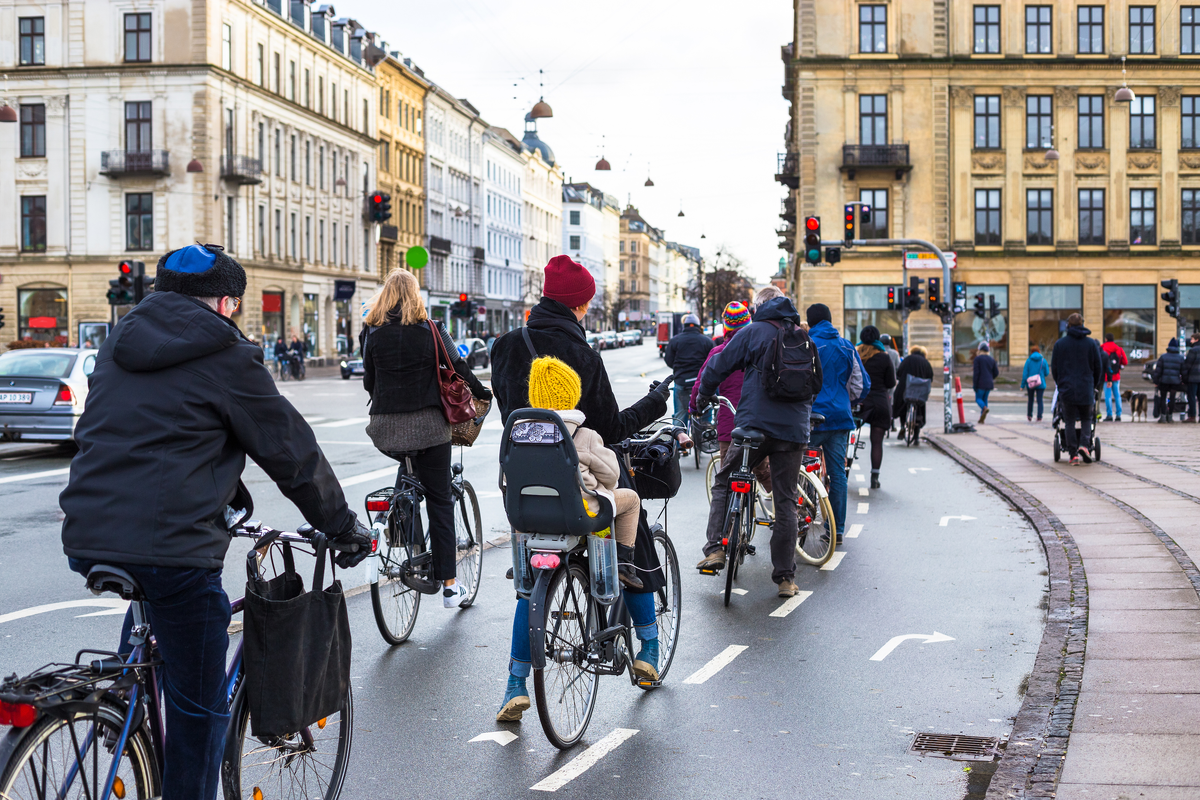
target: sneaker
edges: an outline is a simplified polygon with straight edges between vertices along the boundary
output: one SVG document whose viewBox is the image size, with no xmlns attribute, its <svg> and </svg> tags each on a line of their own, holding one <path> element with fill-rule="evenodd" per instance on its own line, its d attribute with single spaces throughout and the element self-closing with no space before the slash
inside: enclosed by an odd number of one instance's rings
<svg viewBox="0 0 1200 800">
<path fill-rule="evenodd" d="M 452 586 L 443 588 L 443 607 L 449 609 L 460 607 L 467 594 L 465 587 L 461 582 L 457 582 Z"/>
<path fill-rule="evenodd" d="M 659 679 L 657 668 L 659 657 L 659 639 L 643 640 L 640 649 L 633 662 L 633 672 L 637 677 L 655 681 Z"/>
<path fill-rule="evenodd" d="M 1103 421 L 1107 422 L 1111 422 L 1115 420 L 1114 419 L 1110 414 L 1109 416 L 1105 416 Z"/>
<path fill-rule="evenodd" d="M 1033 417 L 1031 416 L 1027 416 L 1027 421 L 1029 422 L 1033 422 Z"/>
<path fill-rule="evenodd" d="M 1086 449 L 1080 449 L 1080 456 L 1082 459 L 1083 463 L 1088 464 L 1092 463 L 1091 453 Z"/>
<path fill-rule="evenodd" d="M 990 409 L 986 407 L 981 410 L 979 420 L 978 420 L 980 424 L 983 424 Z"/>
<path fill-rule="evenodd" d="M 695 567 L 699 570 L 718 570 L 723 569 L 726 565 L 726 553 L 722 550 L 717 550 L 704 557 Z"/>
<path fill-rule="evenodd" d="M 526 686 L 526 678 L 515 676 L 510 674 L 502 706 L 496 716 L 496 722 L 507 722 L 520 721 L 524 711 L 531 707 L 531 703 Z"/>
<path fill-rule="evenodd" d="M 1081 460 L 1080 456 L 1076 455 L 1071 458 L 1070 463 L 1072 465 L 1077 466 L 1081 464 Z"/>
<path fill-rule="evenodd" d="M 1115 418 L 1115 421 L 1122 421 L 1122 417 L 1119 413 Z"/>
<path fill-rule="evenodd" d="M 789 579 L 785 579 L 778 584 L 778 597 L 788 598 L 793 597 L 799 592 L 798 585 Z"/>
</svg>

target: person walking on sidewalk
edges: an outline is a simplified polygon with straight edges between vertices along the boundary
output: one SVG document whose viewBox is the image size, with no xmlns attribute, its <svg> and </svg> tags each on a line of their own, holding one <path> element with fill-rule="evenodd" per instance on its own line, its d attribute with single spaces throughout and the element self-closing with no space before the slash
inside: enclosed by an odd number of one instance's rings
<svg viewBox="0 0 1200 800">
<path fill-rule="evenodd" d="M 664 358 L 666 365 L 673 370 L 674 386 L 674 424 L 686 428 L 688 423 L 687 408 L 693 385 L 710 352 L 715 346 L 714 341 L 702 331 L 698 315 L 690 313 L 682 318 L 683 330 L 670 339 L 665 349 Z"/>
<path fill-rule="evenodd" d="M 1066 445 L 1072 464 L 1078 465 L 1081 459 L 1088 464 L 1092 461 L 1090 455 L 1096 391 L 1102 384 L 1104 374 L 1100 356 L 1100 349 L 1090 337 L 1091 331 L 1084 326 L 1081 314 L 1073 313 L 1068 318 L 1067 333 L 1054 344 L 1051 359 L 1051 373 L 1055 381 L 1058 400 L 1062 405 L 1063 420 L 1066 427 Z M 1078 434 L 1075 426 L 1077 422 L 1081 425 Z"/>
<path fill-rule="evenodd" d="M 1105 421 L 1113 421 L 1115 408 L 1115 421 L 1122 421 L 1122 409 L 1120 393 L 1120 383 L 1121 369 L 1129 364 L 1128 358 L 1124 350 L 1115 341 L 1113 334 L 1105 334 L 1105 343 L 1101 346 L 1102 354 L 1102 364 L 1106 373 L 1105 378 L 1104 396 L 1106 411 Z"/>
<path fill-rule="evenodd" d="M 1031 352 L 1023 368 L 1021 387 L 1027 391 L 1027 420 L 1032 422 L 1035 396 L 1037 403 L 1037 421 L 1041 422 L 1043 418 L 1043 399 L 1046 383 L 1049 373 L 1049 367 L 1041 353 L 1039 345 L 1033 344 L 1031 348 Z"/>
<path fill-rule="evenodd" d="M 1189 348 L 1185 360 L 1183 379 L 1186 387 L 1188 403 L 1187 422 L 1192 423 L 1197 423 L 1197 415 L 1198 395 L 1200 395 L 1200 334 L 1193 334 L 1189 340 Z"/>
<path fill-rule="evenodd" d="M 860 332 L 860 344 L 856 349 L 861 359 L 870 382 L 870 390 L 862 402 L 860 415 L 864 422 L 870 425 L 871 459 L 871 489 L 880 489 L 880 473 L 883 454 L 883 440 L 891 425 L 891 405 L 889 395 L 896 385 L 895 369 L 880 338 L 877 328 L 867 325 Z"/>
<path fill-rule="evenodd" d="M 1153 381 L 1158 391 L 1156 405 L 1159 411 L 1158 420 L 1161 423 L 1173 422 L 1172 411 L 1176 396 L 1183 386 L 1183 371 L 1186 361 L 1181 354 L 1177 338 L 1172 338 L 1169 343 L 1166 352 L 1160 356 L 1156 362 L 1153 373 Z"/>
<path fill-rule="evenodd" d="M 994 388 L 994 382 L 999 373 L 998 365 L 995 360 L 990 354 L 990 345 L 985 341 L 980 343 L 977 354 L 973 360 L 973 387 L 976 403 L 980 409 L 979 423 L 983 424 L 989 411 L 988 400 L 989 394 Z"/>
</svg>

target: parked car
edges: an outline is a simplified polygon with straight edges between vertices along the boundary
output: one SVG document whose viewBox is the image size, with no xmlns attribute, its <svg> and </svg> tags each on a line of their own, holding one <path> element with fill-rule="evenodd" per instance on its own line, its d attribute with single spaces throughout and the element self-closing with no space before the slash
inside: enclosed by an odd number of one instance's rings
<svg viewBox="0 0 1200 800">
<path fill-rule="evenodd" d="M 94 370 L 97 353 L 94 349 L 71 348 L 16 349 L 0 355 L 0 438 L 27 441 L 62 442 L 73 441 L 73 431 L 83 410 L 88 392 L 88 378 Z"/>
<path fill-rule="evenodd" d="M 490 358 L 486 343 L 480 338 L 465 338 L 458 343 L 459 352 L 467 362 L 468 366 L 472 368 L 485 368 L 489 366 Z"/>
<path fill-rule="evenodd" d="M 600 334 L 591 332 L 586 332 L 586 339 L 587 343 L 594 351 L 599 351 L 603 349 Z"/>
<path fill-rule="evenodd" d="M 603 342 L 604 349 L 614 349 L 623 346 L 623 345 L 616 332 L 611 330 L 600 333 L 600 335 Z"/>
<path fill-rule="evenodd" d="M 348 380 L 353 376 L 363 376 L 365 372 L 363 365 L 363 361 L 361 357 L 343 357 L 340 361 L 341 376 L 344 380 Z"/>
<path fill-rule="evenodd" d="M 641 330 L 634 329 L 622 332 L 620 335 L 626 346 L 639 345 L 643 344 L 643 335 Z"/>
</svg>

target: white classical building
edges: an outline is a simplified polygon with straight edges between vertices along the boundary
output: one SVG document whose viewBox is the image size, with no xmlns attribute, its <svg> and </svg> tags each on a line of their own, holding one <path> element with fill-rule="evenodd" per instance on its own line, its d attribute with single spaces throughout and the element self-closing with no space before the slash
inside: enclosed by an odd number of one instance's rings
<svg viewBox="0 0 1200 800">
<path fill-rule="evenodd" d="M 522 221 L 523 214 L 522 189 L 525 163 L 522 144 L 509 130 L 492 127 L 484 134 L 485 176 L 484 182 L 486 245 L 485 269 L 486 329 L 495 334 L 506 332 L 522 324 L 523 309 L 524 271 L 522 259 L 523 234 Z"/>
<path fill-rule="evenodd" d="M 563 252 L 562 199 L 563 175 L 549 146 L 538 137 L 536 122 L 531 115 L 526 115 L 526 125 L 523 139 L 525 162 L 525 176 L 522 182 L 522 194 L 524 211 L 523 230 L 525 240 L 524 261 L 526 276 L 524 300 L 527 309 L 539 302 L 543 283 L 544 269 L 550 258 Z"/>
<path fill-rule="evenodd" d="M 683 311 L 695 310 L 689 301 L 687 294 L 689 288 L 697 278 L 703 262 L 698 248 L 669 241 L 665 243 L 665 265 L 660 282 L 660 310 Z"/>
<path fill-rule="evenodd" d="M 97 342 L 114 315 L 104 296 L 120 260 L 141 260 L 150 275 L 163 252 L 197 241 L 221 244 L 247 268 L 249 286 L 236 320 L 245 332 L 260 341 L 294 333 L 307 336 L 316 355 L 333 356 L 353 342 L 360 324 L 360 304 L 377 286 L 362 201 L 374 174 L 372 35 L 353 20 L 336 18 L 333 7 L 301 2 L 226 0 L 90 0 L 85 3 L 6 3 L 0 14 L 0 60 L 8 79 L 0 101 L 19 110 L 17 135 L 0 138 L 0 159 L 14 179 L 0 182 L 0 276 L 0 305 L 17 308 L 16 333 L 20 337 Z"/>
<path fill-rule="evenodd" d="M 563 185 L 563 251 L 588 269 L 595 279 L 597 290 L 584 326 L 594 330 L 607 330 L 616 324 L 609 310 L 614 307 L 619 290 L 618 273 L 620 230 L 620 211 L 617 199 L 586 183 L 569 183 Z"/>
</svg>

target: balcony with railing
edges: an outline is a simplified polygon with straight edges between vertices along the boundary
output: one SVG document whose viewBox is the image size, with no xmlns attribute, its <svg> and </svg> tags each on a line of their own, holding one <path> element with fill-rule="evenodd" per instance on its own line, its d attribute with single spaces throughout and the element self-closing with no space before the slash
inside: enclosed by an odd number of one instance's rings
<svg viewBox="0 0 1200 800">
<path fill-rule="evenodd" d="M 894 171 L 896 179 L 901 179 L 904 174 L 912 169 L 908 144 L 873 145 L 845 144 L 843 148 L 841 171 L 848 173 L 849 179 L 854 180 L 857 170 L 870 169 L 880 169 Z"/>
<path fill-rule="evenodd" d="M 776 180 L 792 189 L 797 189 L 799 182 L 799 154 L 794 152 L 778 153 Z"/>
<path fill-rule="evenodd" d="M 242 185 L 261 184 L 262 163 L 259 159 L 241 155 L 226 155 L 221 157 L 221 178 Z"/>
<path fill-rule="evenodd" d="M 110 177 L 117 177 L 137 175 L 165 175 L 169 173 L 169 152 L 165 150 L 144 150 L 140 151 L 110 150 L 101 152 L 101 173 Z"/>
</svg>

